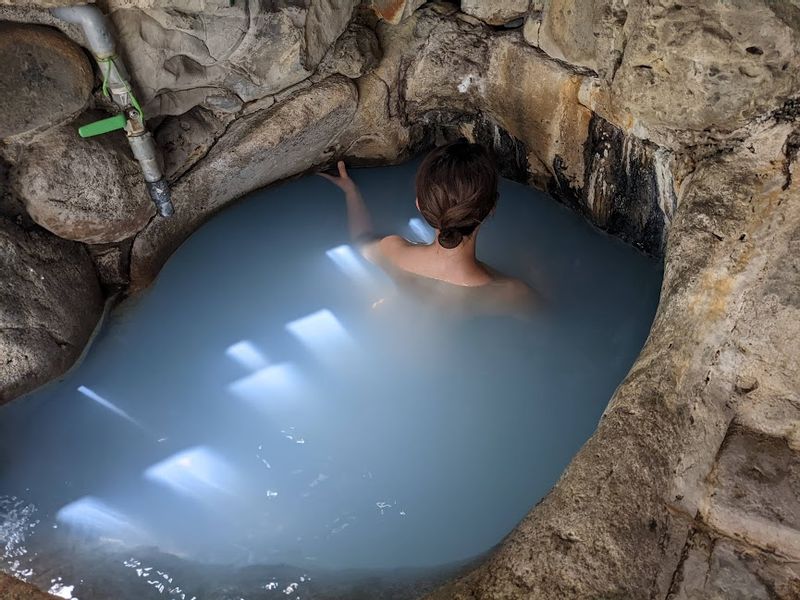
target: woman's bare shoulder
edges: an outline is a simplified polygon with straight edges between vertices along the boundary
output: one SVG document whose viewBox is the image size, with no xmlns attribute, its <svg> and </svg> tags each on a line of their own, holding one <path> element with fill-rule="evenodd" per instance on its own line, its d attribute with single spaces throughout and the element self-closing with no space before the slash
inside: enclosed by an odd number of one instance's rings
<svg viewBox="0 0 800 600">
<path fill-rule="evenodd" d="M 390 235 L 383 238 L 378 242 L 382 250 L 388 252 L 392 252 L 413 246 L 413 244 L 401 236 L 397 235 Z"/>
<path fill-rule="evenodd" d="M 387 260 L 394 261 L 399 254 L 406 248 L 412 246 L 412 244 L 399 235 L 390 235 L 362 245 L 361 250 L 362 255 L 369 260 L 377 263 L 383 260 Z"/>
</svg>

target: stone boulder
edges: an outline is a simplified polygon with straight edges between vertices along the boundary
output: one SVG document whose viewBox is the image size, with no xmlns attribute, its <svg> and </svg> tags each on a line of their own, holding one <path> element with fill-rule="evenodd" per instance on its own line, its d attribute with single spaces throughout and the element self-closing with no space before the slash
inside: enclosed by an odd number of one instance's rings
<svg viewBox="0 0 800 600">
<path fill-rule="evenodd" d="M 269 108 L 250 113 L 231 124 L 209 152 L 173 189 L 174 216 L 168 219 L 155 219 L 134 239 L 131 260 L 131 286 L 135 289 L 149 285 L 171 253 L 195 230 L 212 215 L 230 202 L 252 190 L 305 171 L 329 159 L 338 137 L 352 118 L 357 104 L 357 93 L 354 85 L 345 77 L 333 76 L 312 87 L 300 91 L 284 101 Z"/>
<path fill-rule="evenodd" d="M 80 355 L 102 313 L 103 299 L 93 264 L 85 249 L 79 244 L 58 238 L 37 228 L 26 231 L 7 220 L 0 220 L 0 357 L 0 404 L 32 390 L 65 372 Z"/>
<path fill-rule="evenodd" d="M 118 34 L 119 44 L 135 81 L 146 113 L 150 116 L 182 114 L 197 105 L 206 104 L 207 97 L 226 93 L 248 102 L 285 90 L 312 75 L 324 56 L 344 31 L 352 16 L 357 0 L 304 1 L 284 3 L 218 3 L 202 8 L 196 3 L 187 2 L 171 9 L 160 8 L 152 3 L 141 3 L 140 9 L 124 3 L 110 14 Z"/>
<path fill-rule="evenodd" d="M 490 1 L 482 0 L 461 0 L 461 10 L 465 13 L 482 21 L 488 24 L 499 26 L 521 18 L 526 16 L 529 8 L 530 0 L 494 0 Z"/>
<path fill-rule="evenodd" d="M 78 137 L 76 124 L 68 124 L 46 133 L 21 151 L 14 173 L 15 186 L 31 217 L 36 223 L 63 238 L 94 244 L 114 242 L 129 238 L 143 228 L 154 212 L 139 165 L 133 158 L 124 135 L 121 131 L 86 139 Z M 87 113 L 80 122 L 86 122 L 103 117 L 101 113 Z"/>
<path fill-rule="evenodd" d="M 0 135 L 0 139 L 36 131 L 69 119 L 84 109 L 90 98 L 94 77 L 90 62 L 80 47 L 56 30 L 41 26 L 0 22 Z"/>
</svg>

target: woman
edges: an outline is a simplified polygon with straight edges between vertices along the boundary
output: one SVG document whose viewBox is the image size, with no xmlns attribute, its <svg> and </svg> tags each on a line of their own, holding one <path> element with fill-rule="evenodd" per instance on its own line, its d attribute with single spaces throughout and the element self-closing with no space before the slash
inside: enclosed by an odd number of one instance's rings
<svg viewBox="0 0 800 600">
<path fill-rule="evenodd" d="M 383 267 L 396 280 L 424 291 L 424 295 L 433 297 L 452 308 L 456 303 L 469 312 L 511 313 L 518 314 L 527 312 L 533 304 L 532 290 L 521 281 L 503 275 L 476 259 L 476 243 L 480 225 L 494 211 L 498 196 L 498 173 L 487 151 L 482 145 L 463 142 L 456 142 L 435 149 L 423 160 L 416 177 L 416 206 L 423 217 L 436 231 L 435 241 L 430 244 L 415 244 L 395 234 L 375 240 L 369 215 L 357 186 L 349 177 L 342 161 L 338 163 L 339 176 L 320 173 L 345 192 L 350 232 L 353 241 L 361 243 L 364 256 Z"/>
</svg>

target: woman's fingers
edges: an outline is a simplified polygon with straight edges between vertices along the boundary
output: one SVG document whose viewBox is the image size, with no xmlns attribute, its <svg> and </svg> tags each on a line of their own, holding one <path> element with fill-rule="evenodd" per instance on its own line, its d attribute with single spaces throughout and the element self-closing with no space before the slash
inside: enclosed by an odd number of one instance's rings
<svg viewBox="0 0 800 600">
<path fill-rule="evenodd" d="M 349 178 L 344 161 L 338 161 L 337 166 L 339 175 L 338 177 L 329 173 L 322 172 L 318 172 L 318 174 L 339 187 L 345 191 L 348 186 L 352 185 L 352 180 Z"/>
</svg>

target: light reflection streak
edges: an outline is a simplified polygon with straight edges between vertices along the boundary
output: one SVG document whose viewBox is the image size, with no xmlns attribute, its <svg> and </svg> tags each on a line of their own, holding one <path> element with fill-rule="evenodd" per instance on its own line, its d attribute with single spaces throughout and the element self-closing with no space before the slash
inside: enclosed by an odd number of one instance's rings
<svg viewBox="0 0 800 600">
<path fill-rule="evenodd" d="M 198 446 L 177 453 L 166 459 L 147 468 L 143 474 L 146 479 L 165 485 L 177 493 L 186 496 L 199 499 L 209 499 L 211 495 L 230 494 L 236 494 L 239 486 L 235 471 L 220 457 L 214 451 L 202 446 Z"/>
<path fill-rule="evenodd" d="M 230 392 L 240 398 L 253 402 L 275 401 L 291 399 L 296 399 L 302 394 L 303 388 L 302 377 L 296 367 L 290 363 L 282 363 L 268 366 L 229 384 L 227 388 Z"/>
<path fill-rule="evenodd" d="M 268 362 L 266 358 L 260 350 L 250 340 L 242 340 L 228 347 L 225 351 L 226 355 L 244 367 L 252 371 L 261 369 L 267 366 Z"/>
<path fill-rule="evenodd" d="M 140 423 L 131 417 L 128 413 L 121 409 L 86 386 L 81 385 L 77 389 L 77 391 L 119 416 L 127 420 L 138 427 L 143 427 Z"/>
<path fill-rule="evenodd" d="M 420 218 L 411 218 L 408 223 L 410 229 L 419 242 L 430 243 L 434 242 L 435 230 Z"/>
<path fill-rule="evenodd" d="M 309 315 L 286 324 L 285 328 L 313 353 L 320 358 L 328 360 L 341 356 L 342 352 L 346 352 L 354 348 L 353 340 L 337 318 L 327 309 L 323 309 Z"/>
<path fill-rule="evenodd" d="M 56 514 L 56 520 L 79 531 L 104 537 L 119 538 L 129 543 L 134 540 L 141 542 L 145 536 L 140 528 L 126 516 L 113 509 L 100 500 L 92 496 L 86 496 L 62 507 Z"/>
<path fill-rule="evenodd" d="M 326 254 L 343 273 L 358 283 L 369 283 L 371 279 L 370 274 L 366 267 L 364 259 L 349 245 L 341 245 L 326 251 Z"/>
</svg>

